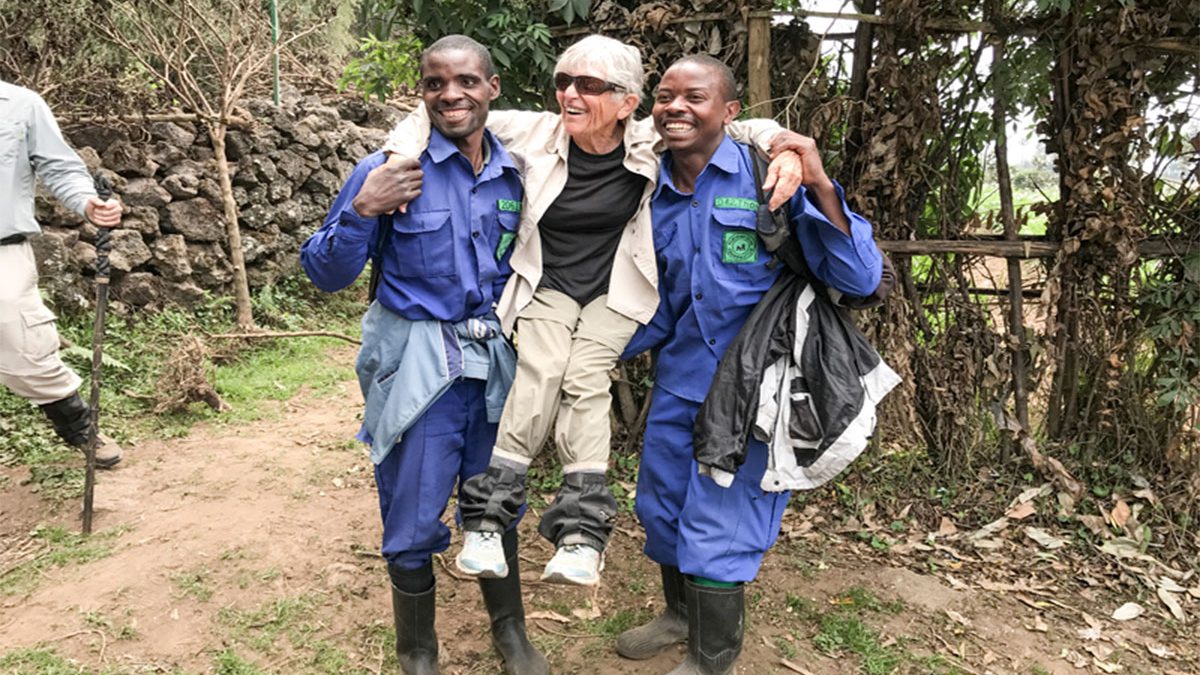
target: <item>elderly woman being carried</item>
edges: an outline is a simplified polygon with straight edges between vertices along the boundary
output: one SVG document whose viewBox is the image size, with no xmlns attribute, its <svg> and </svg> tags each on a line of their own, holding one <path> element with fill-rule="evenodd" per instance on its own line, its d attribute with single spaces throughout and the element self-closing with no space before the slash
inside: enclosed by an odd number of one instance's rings
<svg viewBox="0 0 1200 675">
<path fill-rule="evenodd" d="M 501 205 L 501 216 L 520 214 L 511 259 L 513 273 L 495 309 L 505 333 L 517 335 L 518 361 L 514 382 L 506 402 L 487 472 L 466 478 L 458 499 L 466 541 L 455 563 L 462 573 L 485 578 L 504 578 L 517 549 L 513 524 L 526 505 L 525 474 L 552 429 L 565 476 L 556 500 L 544 511 L 538 531 L 558 549 L 541 577 L 546 581 L 584 585 L 597 584 L 604 550 L 618 510 L 605 478 L 610 451 L 611 371 L 635 330 L 653 317 L 660 300 L 650 203 L 659 173 L 659 139 L 651 119 L 633 120 L 643 89 L 644 69 L 638 50 L 610 38 L 592 34 L 568 48 L 557 61 L 553 85 L 560 112 L 490 111 L 487 124 L 522 170 L 526 193 L 523 204 Z M 407 157 L 418 157 L 428 144 L 431 116 L 457 114 L 450 102 L 433 111 L 421 107 L 391 131 L 385 150 Z M 798 156 L 786 150 L 773 161 L 767 183 L 777 183 L 773 202 L 781 203 L 793 195 L 800 181 Z M 791 134 L 769 120 L 747 120 L 730 125 L 730 135 L 766 151 L 779 134 Z"/>
</svg>

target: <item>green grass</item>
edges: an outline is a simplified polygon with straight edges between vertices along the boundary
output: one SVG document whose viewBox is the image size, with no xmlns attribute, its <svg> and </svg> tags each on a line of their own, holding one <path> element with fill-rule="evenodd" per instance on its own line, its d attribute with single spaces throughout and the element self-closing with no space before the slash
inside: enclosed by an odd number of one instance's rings
<svg viewBox="0 0 1200 675">
<path fill-rule="evenodd" d="M 106 557 L 113 552 L 113 540 L 129 529 L 122 526 L 87 536 L 58 527 L 44 527 L 36 530 L 33 536 L 46 544 L 46 548 L 32 559 L 10 570 L 0 578 L 0 596 L 25 593 L 35 589 L 47 570 L 86 563 Z"/>
<path fill-rule="evenodd" d="M 311 653 L 307 664 L 316 672 L 333 674 L 350 672 L 351 666 L 351 659 L 346 653 L 329 641 L 323 640 L 318 640 L 306 646 Z"/>
<path fill-rule="evenodd" d="M 211 585 L 211 573 L 208 569 L 202 568 L 171 576 L 171 580 L 184 596 L 193 598 L 200 602 L 206 602 L 211 599 L 213 592 Z"/>
<path fill-rule="evenodd" d="M 269 568 L 262 570 L 250 570 L 244 569 L 239 571 L 235 577 L 235 582 L 240 589 L 245 589 L 252 586 L 259 587 L 276 579 L 281 576 L 281 572 L 276 568 Z"/>
<path fill-rule="evenodd" d="M 81 454 L 58 441 L 41 411 L 33 405 L 11 393 L 6 388 L 0 387 L 0 439 L 0 465 L 22 465 L 41 468 L 53 468 L 67 462 L 81 458 Z"/>
<path fill-rule="evenodd" d="M 545 508 L 548 504 L 542 495 L 555 495 L 561 487 L 563 480 L 562 464 L 557 460 L 557 454 L 551 441 L 542 450 L 534 460 L 527 473 L 526 478 L 527 500 L 532 507 L 539 509 Z"/>
<path fill-rule="evenodd" d="M 893 614 L 897 614 L 904 610 L 904 604 L 899 600 L 883 601 L 868 590 L 858 586 L 848 588 L 837 600 L 837 604 L 851 610 L 864 610 L 877 613 L 881 612 Z"/>
<path fill-rule="evenodd" d="M 781 636 L 776 636 L 774 640 L 774 644 L 779 651 L 782 657 L 786 659 L 794 659 L 798 653 L 793 643 Z"/>
<path fill-rule="evenodd" d="M 58 655 L 53 651 L 41 649 L 22 649 L 0 656 L 0 671 L 9 675 L 85 675 L 87 671 Z"/>
<path fill-rule="evenodd" d="M 659 587 L 656 583 L 652 589 L 648 582 L 645 573 L 641 568 L 635 568 L 627 571 L 626 575 L 622 580 L 627 590 L 632 594 L 640 596 L 649 593 L 653 593 L 657 595 L 660 591 Z"/>
<path fill-rule="evenodd" d="M 77 500 L 83 496 L 86 470 L 84 466 L 73 466 L 47 463 L 30 466 L 30 481 L 33 486 L 31 490 L 52 501 L 59 502 Z M 69 457 L 62 457 L 59 461 L 83 464 L 82 454 L 68 453 Z M 48 457 L 41 460 L 47 461 Z"/>
<path fill-rule="evenodd" d="M 215 368 L 214 385 L 221 397 L 232 407 L 231 411 L 219 413 L 200 403 L 192 403 L 185 412 L 160 417 L 157 421 L 159 434 L 166 436 L 182 435 L 194 423 L 204 420 L 239 423 L 261 419 L 272 415 L 276 408 L 268 402 L 288 400 L 304 386 L 318 394 L 329 392 L 339 383 L 353 378 L 352 364 L 328 359 L 329 348 L 339 343 L 328 338 L 312 337 L 253 341 L 245 346 L 231 359 L 220 359 Z M 268 307 L 277 318 L 272 326 L 260 323 L 261 328 L 284 331 L 316 329 L 338 332 L 354 337 L 360 334 L 360 318 L 366 307 L 365 300 L 317 294 L 305 287 L 283 291 L 268 287 L 256 296 L 256 317 L 263 312 L 259 307 Z M 204 328 L 207 332 L 230 331 L 230 327 L 225 325 L 214 328 Z M 220 341 L 210 341 L 210 348 L 228 348 Z"/>
<path fill-rule="evenodd" d="M 270 652 L 281 637 L 288 637 L 295 644 L 303 644 L 315 631 L 315 609 L 320 603 L 316 597 L 299 596 L 290 598 L 281 598 L 254 609 L 245 610 L 233 608 L 222 608 L 218 613 L 218 620 L 228 628 L 233 639 L 244 643 L 258 653 Z"/>
<path fill-rule="evenodd" d="M 379 670 L 372 672 L 394 673 L 399 672 L 399 666 L 394 649 L 396 636 L 391 620 L 389 616 L 386 621 L 376 620 L 359 629 L 360 635 L 358 642 L 361 652 L 367 654 L 382 653 L 383 661 Z M 529 635 L 530 640 L 541 649 L 543 642 L 539 642 L 539 638 L 550 638 L 554 636 L 536 635 Z M 542 654 L 548 654 L 547 650 L 542 648 Z"/>
<path fill-rule="evenodd" d="M 83 623 L 92 628 L 100 630 L 118 640 L 131 640 L 137 638 L 139 634 L 135 627 L 131 623 L 118 626 L 112 619 L 100 612 L 90 610 L 82 615 Z M 126 609 L 126 615 L 132 614 L 131 610 Z"/>
<path fill-rule="evenodd" d="M 833 612 L 822 617 L 817 635 L 813 639 L 813 644 L 822 652 L 832 657 L 837 657 L 849 653 L 859 656 L 862 672 L 870 675 L 885 675 L 897 669 L 904 660 L 904 652 L 894 647 L 885 647 L 881 645 L 879 634 L 863 622 L 860 618 L 844 612 Z"/>
<path fill-rule="evenodd" d="M 328 338 L 292 338 L 259 340 L 237 344 L 227 340 L 209 340 L 216 390 L 234 409 L 222 414 L 196 402 L 180 413 L 153 415 L 162 368 L 186 336 L 235 331 L 233 306 L 230 298 L 210 298 L 190 310 L 170 309 L 157 313 L 110 314 L 106 326 L 100 420 L 103 428 L 121 442 L 145 436 L 170 437 L 185 435 L 192 425 L 203 420 L 238 422 L 261 418 L 278 409 L 272 402 L 289 399 L 303 386 L 322 393 L 352 376 L 351 365 L 328 358 L 328 351 L 337 343 Z M 75 499 L 82 493 L 82 455 L 61 443 L 37 407 L 0 387 L 0 465 L 31 467 L 33 486 L 47 497 L 60 500 Z M 366 304 L 360 288 L 330 296 L 316 291 L 304 279 L 290 278 L 258 291 L 254 298 L 255 319 L 260 329 L 283 331 L 321 329 L 356 336 Z M 81 394 L 88 394 L 93 320 L 91 313 L 73 314 L 63 311 L 58 322 L 59 333 L 74 346 L 62 351 L 64 360 L 84 378 Z"/>
<path fill-rule="evenodd" d="M 239 546 L 235 546 L 222 552 L 217 558 L 223 562 L 227 562 L 247 560 L 257 556 L 254 553 Z"/>
<path fill-rule="evenodd" d="M 127 665 L 106 667 L 100 670 L 84 667 L 69 659 L 62 657 L 54 649 L 36 648 L 19 649 L 0 656 L 0 673 L 7 675 L 125 675 L 132 672 L 151 672 L 142 668 L 132 669 Z M 258 675 L 262 671 L 254 670 L 223 670 L 219 668 L 215 672 L 231 675 Z M 152 672 L 173 674 L 183 672 L 177 669 L 166 671 L 157 666 Z"/>
<path fill-rule="evenodd" d="M 812 579 L 816 574 L 818 568 L 816 563 L 805 558 L 791 556 L 787 559 L 787 563 L 791 569 L 800 575 L 804 580 Z"/>
<path fill-rule="evenodd" d="M 1045 235 L 1048 219 L 1046 215 L 1032 212 L 1031 207 L 1057 198 L 1058 188 L 1056 180 L 1051 180 L 1040 187 L 1047 192 L 1045 196 L 1037 189 L 1015 187 L 1013 193 L 1013 205 L 1017 223 L 1020 227 L 1019 233 L 1023 235 Z M 998 187 L 994 185 L 983 186 L 974 210 L 983 218 L 989 213 L 994 213 L 996 232 L 1002 232 L 1002 224 L 1000 220 L 1000 197 Z"/>
<path fill-rule="evenodd" d="M 257 667 L 238 656 L 239 652 L 252 654 L 257 658 L 287 665 L 272 667 L 279 672 L 327 673 L 334 674 L 371 672 L 334 641 L 346 638 L 340 633 L 336 633 L 321 620 L 326 614 L 326 599 L 318 593 L 278 599 L 253 608 L 245 609 L 226 607 L 218 611 L 218 622 L 224 635 L 223 642 L 229 647 L 217 657 L 217 673 L 258 673 Z M 355 641 L 363 654 L 382 652 L 391 673 L 397 669 L 393 656 L 389 662 L 388 654 L 392 652 L 395 637 L 389 626 L 376 622 L 362 628 Z"/>
<path fill-rule="evenodd" d="M 958 671 L 944 659 L 936 656 L 916 655 L 903 645 L 909 640 L 901 636 L 895 641 L 887 641 L 869 622 L 878 615 L 897 614 L 904 610 L 903 602 L 883 600 L 863 587 L 852 586 L 830 598 L 829 603 L 832 609 L 827 609 L 813 601 L 791 593 L 785 596 L 786 612 L 799 622 L 811 626 L 815 632 L 812 636 L 812 644 L 820 652 L 832 658 L 857 663 L 857 671 L 869 675 L 888 675 L 896 671 L 928 673 L 954 673 Z M 776 637 L 775 646 L 787 658 L 787 654 L 796 652 L 795 647 L 785 637 Z"/>
<path fill-rule="evenodd" d="M 337 383 L 353 378 L 353 369 L 350 365 L 336 363 L 327 358 L 328 341 L 317 338 L 291 338 L 254 351 L 230 365 L 218 368 L 216 372 L 216 389 L 234 409 L 223 417 L 226 421 L 237 422 L 261 418 L 265 412 L 259 402 L 288 400 L 304 385 L 318 393 L 330 391 Z M 209 418 L 216 416 L 209 408 L 202 408 L 199 417 Z"/>
<path fill-rule="evenodd" d="M 590 633 L 613 639 L 625 631 L 648 622 L 653 616 L 651 612 L 643 607 L 636 609 L 623 609 L 588 622 L 586 627 Z"/>
<path fill-rule="evenodd" d="M 216 675 L 261 675 L 265 672 L 259 669 L 251 663 L 241 658 L 237 653 L 230 649 L 226 649 L 217 655 L 214 659 L 214 667 Z"/>
<path fill-rule="evenodd" d="M 789 593 L 785 597 L 786 611 L 804 622 L 816 622 L 820 620 L 821 613 L 815 603 L 808 599 Z"/>
</svg>

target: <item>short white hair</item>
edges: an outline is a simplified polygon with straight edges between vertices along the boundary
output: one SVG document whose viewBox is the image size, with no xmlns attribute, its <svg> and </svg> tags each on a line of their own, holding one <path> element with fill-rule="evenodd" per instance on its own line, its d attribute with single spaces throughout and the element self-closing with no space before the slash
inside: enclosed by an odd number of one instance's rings
<svg viewBox="0 0 1200 675">
<path fill-rule="evenodd" d="M 607 80 L 624 88 L 626 93 L 633 94 L 641 98 L 644 85 L 644 70 L 640 52 L 636 48 L 609 37 L 593 34 L 584 38 L 567 48 L 558 59 L 554 72 L 566 72 L 573 75 L 589 74 L 582 71 L 599 71 Z"/>
</svg>

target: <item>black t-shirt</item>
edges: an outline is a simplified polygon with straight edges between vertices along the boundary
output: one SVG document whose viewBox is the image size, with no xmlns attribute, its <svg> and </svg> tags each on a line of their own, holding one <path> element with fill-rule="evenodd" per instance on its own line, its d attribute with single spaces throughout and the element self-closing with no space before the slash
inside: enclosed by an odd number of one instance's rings
<svg viewBox="0 0 1200 675">
<path fill-rule="evenodd" d="M 586 153 L 572 141 L 569 149 L 568 178 L 562 192 L 549 207 L 539 223 L 543 257 L 543 275 L 539 286 L 565 293 L 582 306 L 607 292 L 612 264 L 624 227 L 637 211 L 647 179 L 623 167 L 625 149 L 623 144 L 603 156 Z"/>
</svg>

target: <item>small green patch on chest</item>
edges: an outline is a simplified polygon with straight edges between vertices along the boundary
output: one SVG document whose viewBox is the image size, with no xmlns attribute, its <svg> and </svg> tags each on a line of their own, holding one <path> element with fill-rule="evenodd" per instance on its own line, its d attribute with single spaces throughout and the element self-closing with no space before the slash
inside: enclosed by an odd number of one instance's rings
<svg viewBox="0 0 1200 675">
<path fill-rule="evenodd" d="M 757 201 L 753 199 L 734 197 L 716 197 L 714 200 L 714 207 L 725 209 L 736 209 L 756 212 L 759 205 Z"/>
<path fill-rule="evenodd" d="M 521 202 L 517 200 L 499 199 L 497 202 L 498 211 L 520 213 L 521 209 Z"/>
<path fill-rule="evenodd" d="M 729 264 L 740 264 L 753 263 L 757 261 L 757 233 L 750 231 L 727 231 L 723 233 L 722 262 Z"/>
</svg>

